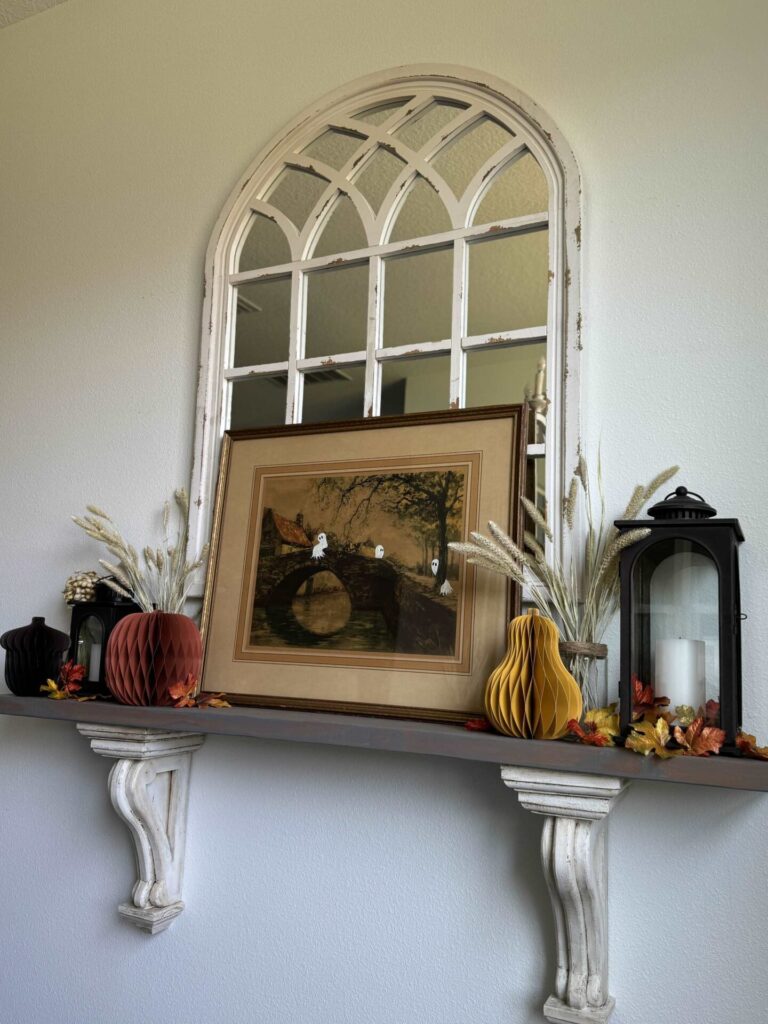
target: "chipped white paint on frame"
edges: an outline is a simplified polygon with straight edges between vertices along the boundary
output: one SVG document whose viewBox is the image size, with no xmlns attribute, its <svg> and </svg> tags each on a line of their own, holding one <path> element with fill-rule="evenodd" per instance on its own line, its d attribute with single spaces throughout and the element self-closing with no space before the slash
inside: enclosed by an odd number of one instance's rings
<svg viewBox="0 0 768 1024">
<path fill-rule="evenodd" d="M 192 484 L 191 538 L 198 549 L 209 537 L 220 441 L 228 422 L 231 381 L 263 372 L 265 367 L 231 368 L 235 314 L 233 285 L 283 271 L 291 274 L 293 280 L 287 376 L 286 422 L 300 422 L 303 386 L 305 270 L 337 262 L 336 258 L 308 259 L 318 232 L 318 224 L 340 190 L 351 198 L 364 226 L 370 249 L 344 256 L 344 262 L 358 258 L 369 263 L 368 327 L 365 356 L 365 415 L 379 414 L 382 358 L 390 358 L 381 347 L 381 312 L 383 305 L 382 256 L 412 246 L 386 243 L 392 224 L 417 172 L 437 190 L 451 217 L 454 252 L 461 252 L 478 230 L 469 226 L 486 186 L 483 178 L 507 165 L 525 146 L 542 168 L 548 184 L 549 210 L 539 216 L 491 226 L 494 232 L 511 232 L 549 225 L 549 264 L 547 389 L 552 402 L 548 422 L 546 491 L 553 521 L 559 525 L 566 466 L 572 465 L 579 447 L 579 402 L 581 189 L 579 171 L 570 147 L 550 119 L 526 96 L 495 77 L 460 67 L 420 64 L 377 73 L 336 90 L 298 117 L 262 151 L 235 187 L 216 224 L 206 255 L 205 291 Z M 321 165 L 328 184 L 301 232 L 262 198 L 287 163 L 297 168 L 319 165 L 300 152 L 328 126 L 365 134 L 367 141 L 340 171 Z M 391 143 L 390 131 L 425 109 L 435 96 L 461 102 L 464 108 L 438 137 L 417 153 L 397 143 L 408 161 L 376 214 L 349 180 L 358 164 L 382 142 Z M 459 201 L 428 160 L 486 113 L 512 128 L 516 137 L 481 168 Z M 254 212 L 260 211 L 277 220 L 290 244 L 291 264 L 266 272 L 237 273 L 237 264 Z M 451 338 L 445 341 L 451 356 L 451 406 L 464 404 L 466 351 L 480 346 L 481 338 L 466 338 L 465 288 L 455 295 Z M 376 127 L 352 120 L 350 114 L 405 95 L 415 97 Z M 466 261 L 454 259 L 454 283 L 466 270 Z M 440 235 L 418 240 L 421 248 L 447 240 Z M 543 330 L 535 329 L 530 340 L 539 339 Z M 487 340 L 507 342 L 503 334 Z M 555 545 L 559 547 L 562 534 L 558 527 Z"/>
</svg>

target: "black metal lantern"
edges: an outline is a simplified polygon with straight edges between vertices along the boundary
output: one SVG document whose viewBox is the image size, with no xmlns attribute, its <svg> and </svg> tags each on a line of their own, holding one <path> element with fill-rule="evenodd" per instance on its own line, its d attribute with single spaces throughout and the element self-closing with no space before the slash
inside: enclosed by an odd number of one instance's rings
<svg viewBox="0 0 768 1024">
<path fill-rule="evenodd" d="M 82 685 L 84 693 L 108 694 L 104 679 L 104 661 L 108 637 L 116 624 L 127 615 L 142 610 L 132 600 L 122 597 L 100 580 L 95 585 L 94 600 L 73 603 L 72 610 L 69 658 L 86 669 L 86 674 Z"/>
<path fill-rule="evenodd" d="M 686 704 L 696 710 L 710 699 L 720 702 L 720 726 L 726 733 L 725 746 L 732 749 L 742 718 L 741 693 L 741 621 L 738 562 L 738 545 L 745 539 L 737 519 L 716 519 L 716 510 L 684 487 L 679 488 L 649 510 L 652 520 L 616 521 L 620 533 L 639 528 L 650 528 L 650 535 L 623 550 L 620 559 L 621 603 L 620 714 L 623 733 L 629 730 L 632 714 L 634 678 L 653 685 L 657 695 L 669 696 L 671 708 Z"/>
</svg>

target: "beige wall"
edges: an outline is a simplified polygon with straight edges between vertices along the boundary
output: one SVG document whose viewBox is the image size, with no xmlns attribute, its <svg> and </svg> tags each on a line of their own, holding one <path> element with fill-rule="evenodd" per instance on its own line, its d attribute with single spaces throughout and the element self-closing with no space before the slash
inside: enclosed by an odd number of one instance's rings
<svg viewBox="0 0 768 1024">
<path fill-rule="evenodd" d="M 372 70 L 421 61 L 461 64 L 498 75 L 535 98 L 569 139 L 584 171 L 584 423 L 592 454 L 601 442 L 609 511 L 617 511 L 635 483 L 675 460 L 685 467 L 680 479 L 743 524 L 745 725 L 768 741 L 766 484 L 762 467 L 768 427 L 766 329 L 766 8 L 761 0 L 577 0 L 488 0 L 483 4 L 296 0 L 286 3 L 73 0 L 0 31 L 0 465 L 3 499 L 0 541 L 0 631 L 44 613 L 54 625 L 67 624 L 59 590 L 70 571 L 94 565 L 96 550 L 67 519 L 91 500 L 109 509 L 137 541 L 151 538 L 163 498 L 189 476 L 205 247 L 223 202 L 249 161 L 282 126 L 323 93 Z M 349 1024 L 534 1024 L 555 968 L 546 890 L 537 869 L 539 826 L 502 788 L 495 768 L 403 756 L 212 738 L 196 757 L 186 881 L 187 911 L 166 935 L 150 940 L 118 922 L 113 905 L 128 895 L 133 868 L 129 840 L 107 803 L 107 765 L 65 724 L 0 719 L 0 864 L 0 932 L 7 973 L 0 994 L 2 1024 L 190 1023 Z M 612 983 L 621 1024 L 761 1020 L 768 997 L 764 965 L 766 815 L 762 797 L 636 783 L 615 816 L 610 835 Z"/>
</svg>

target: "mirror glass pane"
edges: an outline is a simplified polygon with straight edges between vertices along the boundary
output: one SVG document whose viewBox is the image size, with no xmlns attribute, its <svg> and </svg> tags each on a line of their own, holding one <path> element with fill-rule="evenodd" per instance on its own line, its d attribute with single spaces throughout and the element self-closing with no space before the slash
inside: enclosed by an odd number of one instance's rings
<svg viewBox="0 0 768 1024">
<path fill-rule="evenodd" d="M 391 258 L 385 261 L 383 342 L 386 347 L 417 344 L 451 338 L 453 249 L 441 249 L 405 257 Z"/>
<path fill-rule="evenodd" d="M 365 366 L 343 366 L 305 373 L 303 411 L 302 422 L 310 423 L 362 418 L 364 410 L 364 398 Z"/>
<path fill-rule="evenodd" d="M 402 241 L 434 234 L 451 230 L 452 225 L 446 208 L 436 192 L 423 177 L 417 176 L 412 184 L 396 218 L 389 238 L 391 242 Z"/>
<path fill-rule="evenodd" d="M 274 220 L 256 212 L 242 248 L 238 265 L 239 272 L 282 265 L 291 261 L 291 254 L 289 244 L 282 230 Z"/>
<path fill-rule="evenodd" d="M 523 401 L 526 387 L 532 394 L 539 360 L 546 355 L 546 343 L 499 348 L 490 347 L 467 352 L 466 406 L 471 407 L 487 405 L 517 403 Z"/>
<path fill-rule="evenodd" d="M 236 367 L 283 361 L 288 358 L 290 321 L 291 277 L 283 277 L 242 285 L 236 289 L 237 297 L 234 361 L 232 365 Z"/>
<path fill-rule="evenodd" d="M 285 215 L 300 230 L 304 225 L 309 215 L 328 185 L 327 180 L 316 175 L 295 168 L 287 167 L 280 173 L 267 196 L 267 200 Z"/>
<path fill-rule="evenodd" d="M 304 155 L 324 163 L 337 170 L 342 168 L 364 141 L 364 137 L 333 130 L 328 130 L 323 133 L 303 150 Z"/>
<path fill-rule="evenodd" d="M 311 255 L 317 257 L 367 248 L 368 244 L 363 225 L 352 201 L 348 196 L 341 195 L 336 201 Z"/>
<path fill-rule="evenodd" d="M 355 183 L 376 214 L 396 178 L 405 167 L 405 163 L 388 150 L 379 146 L 365 162 L 362 169 L 355 179 Z"/>
<path fill-rule="evenodd" d="M 287 375 L 281 375 L 267 378 L 258 377 L 231 383 L 231 399 L 230 428 L 236 430 L 284 424 L 286 415 Z"/>
<path fill-rule="evenodd" d="M 395 137 L 414 150 L 418 151 L 439 132 L 458 116 L 462 110 L 466 109 L 466 105 L 450 103 L 443 101 L 438 101 L 431 104 L 394 133 Z"/>
<path fill-rule="evenodd" d="M 311 358 L 365 350 L 367 330 L 368 286 L 368 262 L 362 264 L 313 272 L 307 275 L 306 357 Z"/>
<path fill-rule="evenodd" d="M 542 169 L 532 155 L 526 153 L 507 166 L 495 176 L 476 210 L 473 220 L 474 225 L 489 224 L 511 218 L 546 212 L 548 208 L 548 192 L 546 180 Z"/>
<path fill-rule="evenodd" d="M 513 133 L 488 117 L 483 117 L 476 121 L 465 131 L 441 150 L 432 161 L 432 165 L 446 181 L 458 199 L 463 195 L 467 186 L 486 161 L 494 155 L 499 149 L 513 138 Z"/>
<path fill-rule="evenodd" d="M 359 120 L 371 125 L 378 126 L 386 120 L 409 100 L 409 97 L 402 97 L 402 98 L 379 104 L 355 115 L 353 120 Z"/>
<path fill-rule="evenodd" d="M 450 355 L 440 355 L 426 358 L 385 361 L 382 366 L 381 414 L 385 416 L 447 409 L 449 402 L 450 366 Z"/>
<path fill-rule="evenodd" d="M 548 233 L 543 231 L 493 238 L 469 245 L 468 302 L 468 319 L 467 334 L 471 336 L 545 325 L 547 321 L 548 275 Z"/>
</svg>

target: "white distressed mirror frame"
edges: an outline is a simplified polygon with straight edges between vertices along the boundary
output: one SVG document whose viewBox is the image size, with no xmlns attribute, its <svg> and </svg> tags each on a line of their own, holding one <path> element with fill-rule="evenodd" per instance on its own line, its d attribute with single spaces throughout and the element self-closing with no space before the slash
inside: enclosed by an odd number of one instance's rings
<svg viewBox="0 0 768 1024">
<path fill-rule="evenodd" d="M 549 285 L 546 333 L 547 347 L 547 393 L 551 401 L 547 417 L 546 495 L 557 548 L 562 544 L 562 505 L 566 472 L 574 466 L 580 444 L 579 383 L 582 320 L 580 302 L 581 190 L 579 170 L 573 153 L 558 129 L 530 98 L 493 76 L 467 68 L 441 65 L 415 65 L 379 72 L 343 86 L 304 111 L 263 149 L 234 188 L 213 230 L 206 256 L 201 350 L 191 495 L 191 537 L 197 551 L 209 537 L 221 439 L 225 428 L 225 358 L 233 342 L 230 337 L 234 311 L 231 285 L 237 282 L 237 262 L 258 198 L 274 180 L 286 162 L 353 106 L 362 109 L 401 97 L 409 91 L 433 91 L 472 105 L 512 126 L 543 171 L 548 185 Z M 454 326 L 451 351 L 451 407 L 461 407 L 464 402 L 464 374 L 456 369 L 463 357 L 460 330 Z M 302 385 L 294 360 L 288 383 L 289 395 Z M 365 406 L 367 416 L 377 412 L 367 395 Z M 541 446 L 531 446 L 530 455 L 544 455 Z M 454 325 L 462 321 L 454 309 Z M 370 390 L 371 368 L 365 373 Z M 459 304 L 464 300 L 459 286 Z"/>
</svg>

